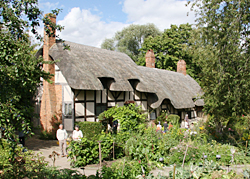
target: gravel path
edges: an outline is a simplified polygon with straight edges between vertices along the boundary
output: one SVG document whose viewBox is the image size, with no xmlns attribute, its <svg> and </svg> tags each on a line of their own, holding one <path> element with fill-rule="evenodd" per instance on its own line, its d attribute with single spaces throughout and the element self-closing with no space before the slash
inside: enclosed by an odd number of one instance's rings
<svg viewBox="0 0 250 179">
<path fill-rule="evenodd" d="M 60 148 L 58 144 L 57 145 L 57 140 L 41 140 L 37 137 L 40 137 L 36 135 L 31 138 L 27 139 L 25 142 L 26 147 L 30 150 L 32 150 L 36 153 L 34 154 L 41 153 L 40 155 L 45 157 L 45 161 L 47 161 L 49 162 L 49 166 L 53 166 L 53 162 L 52 161 L 49 157 L 52 153 L 54 151 L 60 154 Z M 70 162 L 69 159 L 70 158 L 58 156 L 60 157 L 57 157 L 55 162 L 55 166 L 61 169 L 65 168 L 72 169 L 76 170 L 83 174 L 83 170 L 79 168 L 73 168 L 70 166 Z M 91 166 L 89 167 L 85 167 L 84 172 L 84 174 L 88 176 L 91 175 L 95 175 L 97 170 L 100 168 L 95 166 Z"/>
</svg>

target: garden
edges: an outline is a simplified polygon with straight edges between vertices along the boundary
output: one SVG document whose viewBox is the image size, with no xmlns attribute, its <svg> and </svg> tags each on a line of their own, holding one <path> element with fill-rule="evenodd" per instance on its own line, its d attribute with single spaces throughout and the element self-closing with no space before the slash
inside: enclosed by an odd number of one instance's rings
<svg viewBox="0 0 250 179">
<path fill-rule="evenodd" d="M 99 115 L 100 122 L 81 122 L 77 123 L 83 132 L 84 137 L 79 141 L 72 141 L 68 147 L 69 159 L 72 167 L 84 167 L 91 164 L 99 164 L 105 161 L 113 161 L 110 166 L 102 165 L 102 169 L 97 172 L 96 176 L 89 176 L 89 178 L 155 178 L 249 178 L 250 171 L 247 167 L 250 163 L 250 149 L 249 116 L 242 116 L 237 120 L 232 121 L 231 118 L 227 123 L 222 123 L 219 127 L 215 125 L 214 119 L 210 117 L 205 121 L 201 120 L 194 124 L 192 131 L 180 127 L 178 115 L 168 115 L 163 111 L 161 115 L 155 120 L 156 123 L 161 122 L 162 125 L 165 120 L 172 123 L 174 127 L 169 128 L 165 134 L 163 128 L 158 132 L 153 122 L 147 119 L 148 114 L 141 110 L 141 107 L 134 104 L 130 104 L 121 107 L 115 106 Z M 1 142 L 0 172 L 1 178 L 74 178 L 86 178 L 88 177 L 74 170 L 68 169 L 59 169 L 47 166 L 48 164 L 41 156 L 32 154 L 32 151 L 23 152 L 23 148 L 16 146 L 14 158 L 11 152 L 11 145 L 2 139 Z M 119 121 L 120 127 L 117 133 L 108 128 L 108 124 L 115 120 Z M 157 169 L 164 171 L 165 168 L 171 168 L 168 172 L 154 176 L 151 171 Z M 239 165 L 241 170 L 239 172 Z"/>
<path fill-rule="evenodd" d="M 81 167 L 91 164 L 96 164 L 100 163 L 100 145 L 101 147 L 101 161 L 105 161 L 116 160 L 110 167 L 103 167 L 101 173 L 103 177 L 108 176 L 115 178 L 135 178 L 138 176 L 152 177 L 150 171 L 156 168 L 161 168 L 172 166 L 176 170 L 174 178 L 214 178 L 212 176 L 234 178 L 238 178 L 249 177 L 249 170 L 245 170 L 241 173 L 234 171 L 227 171 L 239 166 L 247 166 L 250 162 L 250 147 L 249 142 L 250 138 L 249 127 L 249 116 L 241 116 L 240 119 L 228 124 L 223 123 L 219 129 L 214 124 L 212 116 L 206 121 L 200 121 L 195 124 L 194 129 L 196 132 L 193 136 L 191 130 L 180 128 L 179 120 L 179 116 L 175 115 L 168 115 L 167 120 L 164 113 L 155 121 L 162 121 L 161 124 L 165 120 L 172 123 L 173 127 L 165 133 L 157 131 L 155 126 L 150 126 L 151 122 L 147 120 L 147 114 L 143 113 L 140 107 L 130 104 L 127 106 L 110 108 L 99 116 L 100 123 L 78 123 L 85 136 L 79 141 L 72 141 L 69 146 L 69 155 L 72 166 Z M 120 129 L 118 133 L 114 133 L 107 127 L 110 120 L 118 120 L 120 124 Z M 173 172 L 169 172 L 168 177 L 173 177 Z M 168 176 L 157 176 L 163 178 Z"/>
</svg>

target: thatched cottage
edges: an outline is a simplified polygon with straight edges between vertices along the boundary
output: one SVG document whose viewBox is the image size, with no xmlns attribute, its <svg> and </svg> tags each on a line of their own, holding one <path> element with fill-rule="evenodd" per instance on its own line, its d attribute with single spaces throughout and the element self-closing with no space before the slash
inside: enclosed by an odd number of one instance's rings
<svg viewBox="0 0 250 179">
<path fill-rule="evenodd" d="M 44 69 L 55 75 L 52 79 L 53 83 L 43 82 L 43 89 L 41 101 L 40 120 L 42 127 L 47 130 L 52 130 L 53 121 L 57 118 L 61 118 L 67 130 L 72 130 L 75 121 L 97 121 L 100 113 L 109 108 L 116 105 L 122 106 L 127 101 L 135 101 L 136 104 L 141 105 L 143 110 L 151 112 L 150 118 L 153 119 L 159 115 L 162 110 L 166 110 L 170 113 L 179 115 L 183 119 L 187 112 L 190 118 L 193 118 L 200 114 L 203 104 L 202 100 L 193 101 L 201 93 L 201 89 L 197 82 L 186 73 L 186 66 L 185 61 L 180 60 L 177 65 L 177 72 L 158 69 L 154 68 L 155 63 L 155 59 L 153 51 L 149 50 L 146 55 L 146 67 L 136 65 L 130 57 L 123 53 L 83 45 L 66 41 L 64 42 L 56 41 L 54 37 L 49 37 L 45 35 L 43 47 L 38 51 L 37 55 L 42 55 L 45 61 L 56 61 L 56 64 L 44 64 Z M 65 44 L 70 45 L 70 50 L 64 50 Z M 52 22 L 56 21 L 55 17 L 51 17 Z"/>
</svg>

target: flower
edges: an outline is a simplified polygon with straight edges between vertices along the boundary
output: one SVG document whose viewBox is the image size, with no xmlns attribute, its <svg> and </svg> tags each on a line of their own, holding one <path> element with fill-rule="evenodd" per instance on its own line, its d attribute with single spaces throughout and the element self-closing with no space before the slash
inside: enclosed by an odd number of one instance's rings
<svg viewBox="0 0 250 179">
<path fill-rule="evenodd" d="M 231 128 L 228 128 L 228 131 L 231 131 Z"/>
<path fill-rule="evenodd" d="M 244 117 L 244 115 L 241 116 Z"/>
<path fill-rule="evenodd" d="M 243 140 L 245 141 L 246 140 L 243 136 L 242 139 Z"/>
<path fill-rule="evenodd" d="M 139 162 L 140 163 L 141 163 L 140 159 Z"/>
</svg>

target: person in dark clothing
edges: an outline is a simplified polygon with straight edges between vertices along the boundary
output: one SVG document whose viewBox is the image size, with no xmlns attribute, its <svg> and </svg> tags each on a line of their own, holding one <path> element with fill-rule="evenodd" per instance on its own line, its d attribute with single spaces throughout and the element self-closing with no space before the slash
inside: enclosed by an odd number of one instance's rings
<svg viewBox="0 0 250 179">
<path fill-rule="evenodd" d="M 117 134 L 118 122 L 119 121 L 115 120 L 113 122 L 113 133 L 116 134 Z"/>
<path fill-rule="evenodd" d="M 19 131 L 19 139 L 20 145 L 21 143 L 24 147 L 25 145 L 25 136 L 23 132 L 24 131 Z"/>
<path fill-rule="evenodd" d="M 166 120 L 163 125 L 164 127 L 164 133 L 166 133 L 168 129 L 168 124 Z"/>
</svg>

